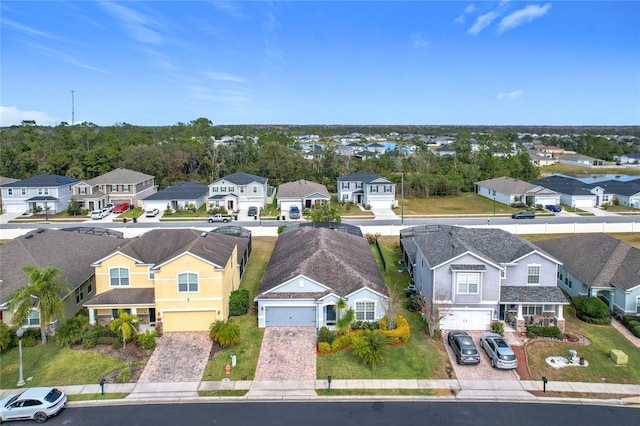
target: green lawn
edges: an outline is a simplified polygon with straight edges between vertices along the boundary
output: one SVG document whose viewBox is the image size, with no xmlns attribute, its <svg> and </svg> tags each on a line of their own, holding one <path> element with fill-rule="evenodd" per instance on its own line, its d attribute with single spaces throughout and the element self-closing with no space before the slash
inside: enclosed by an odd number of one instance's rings
<svg viewBox="0 0 640 426">
<path fill-rule="evenodd" d="M 565 307 L 566 331 L 580 334 L 591 341 L 591 345 L 581 345 L 568 343 L 542 342 L 531 343 L 527 347 L 527 352 L 530 370 L 534 378 L 545 376 L 550 380 L 555 381 L 607 382 L 616 383 L 635 384 L 640 383 L 640 350 L 633 345 L 621 334 L 611 326 L 601 326 L 584 323 L 576 318 L 571 307 Z M 548 365 L 545 360 L 548 356 L 568 356 L 568 349 L 576 349 L 578 357 L 583 357 L 590 365 L 586 367 L 567 367 L 556 369 Z M 625 367 L 616 366 L 609 359 L 610 349 L 620 349 L 629 356 L 629 365 Z"/>
<path fill-rule="evenodd" d="M 33 380 L 27 382 L 27 387 L 50 385 L 72 385 L 92 383 L 98 383 L 101 378 L 111 371 L 124 367 L 126 362 L 112 356 L 99 353 L 95 351 L 78 349 L 62 348 L 52 340 L 45 345 L 39 344 L 33 347 L 23 347 L 23 374 L 25 381 L 29 377 L 33 377 Z M 15 388 L 19 377 L 19 348 L 13 348 L 0 354 L 0 388 L 5 389 Z"/>
<path fill-rule="evenodd" d="M 498 215 L 510 214 L 521 209 L 517 209 L 500 203 L 473 193 L 463 193 L 458 196 L 420 198 L 404 198 L 404 215 L 440 215 L 463 214 L 474 214 L 493 215 L 495 204 L 495 213 Z M 400 215 L 402 210 L 401 206 L 394 210 L 396 214 Z"/>
</svg>

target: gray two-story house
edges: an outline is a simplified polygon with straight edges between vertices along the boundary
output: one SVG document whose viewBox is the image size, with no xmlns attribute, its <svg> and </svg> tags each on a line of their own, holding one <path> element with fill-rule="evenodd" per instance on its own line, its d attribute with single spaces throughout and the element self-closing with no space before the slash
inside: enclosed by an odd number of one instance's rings
<svg viewBox="0 0 640 426">
<path fill-rule="evenodd" d="M 500 229 L 480 229 L 441 225 L 427 225 L 401 230 L 401 246 L 405 262 L 409 262 L 415 285 L 432 313 L 438 309 L 441 318 L 439 328 L 443 330 L 452 329 L 482 330 L 489 329 L 492 321 L 504 321 L 506 329 L 510 327 L 518 331 L 525 331 L 527 325 L 556 325 L 564 331 L 563 306 L 570 304 L 555 282 L 560 262 L 530 242 Z"/>
<path fill-rule="evenodd" d="M 392 208 L 396 206 L 395 193 L 395 184 L 389 180 L 376 174 L 370 173 L 354 173 L 337 178 L 338 194 L 338 202 L 351 202 L 358 205 L 368 205 L 374 208 Z"/>
<path fill-rule="evenodd" d="M 228 211 L 237 211 L 254 206 L 259 209 L 265 207 L 267 203 L 268 187 L 266 178 L 243 172 L 237 172 L 218 179 L 209 184 L 209 189 L 208 208 L 214 208 L 223 207 Z"/>
<path fill-rule="evenodd" d="M 45 174 L 40 174 L 22 180 L 8 183 L 1 185 L 3 209 L 4 212 L 19 213 L 43 213 L 54 214 L 66 210 L 73 195 L 73 186 L 79 179 L 59 175 Z"/>
</svg>

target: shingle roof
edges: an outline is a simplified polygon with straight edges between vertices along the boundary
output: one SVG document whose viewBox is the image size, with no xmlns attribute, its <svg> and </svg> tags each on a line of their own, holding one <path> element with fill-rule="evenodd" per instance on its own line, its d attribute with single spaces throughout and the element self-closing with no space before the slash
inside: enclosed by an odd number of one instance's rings
<svg viewBox="0 0 640 426">
<path fill-rule="evenodd" d="M 501 288 L 500 303 L 518 304 L 522 303 L 541 304 L 563 304 L 568 305 L 569 303 L 561 289 L 556 286 L 502 286 Z"/>
<path fill-rule="evenodd" d="M 280 198 L 302 198 L 317 193 L 325 196 L 330 200 L 330 195 L 325 185 L 305 180 L 300 180 L 292 182 L 286 183 L 279 185 L 277 196 Z"/>
<path fill-rule="evenodd" d="M 530 183 L 509 177 L 504 176 L 502 177 L 475 182 L 476 185 L 480 185 L 490 189 L 492 189 L 505 194 L 526 194 L 530 192 L 538 192 L 539 188 L 539 185 L 535 185 Z"/>
<path fill-rule="evenodd" d="M 40 174 L 18 181 L 6 183 L 1 186 L 6 187 L 58 187 L 73 184 L 80 181 L 79 179 L 65 176 L 46 174 Z"/>
<path fill-rule="evenodd" d="M 591 183 L 586 185 L 589 188 L 602 187 L 607 193 L 618 194 L 628 196 L 632 196 L 640 193 L 640 179 L 625 181 L 613 179 L 609 180 Z"/>
<path fill-rule="evenodd" d="M 150 305 L 155 303 L 155 297 L 154 288 L 124 288 L 122 289 L 113 289 L 95 296 L 83 305 L 85 306 L 114 305 L 138 305 L 143 304 Z"/>
<path fill-rule="evenodd" d="M 536 242 L 537 245 L 562 261 L 565 269 L 588 285 L 604 287 L 612 286 L 625 291 L 640 285 L 640 250 L 627 244 L 622 241 L 603 233 L 593 233 L 540 241 Z"/>
<path fill-rule="evenodd" d="M 136 238 L 131 240 L 120 248 L 120 252 L 129 256 L 144 264 L 159 265 L 181 254 L 188 252 L 221 266 L 225 266 L 235 246 L 246 244 L 246 239 L 215 233 L 204 233 L 191 229 L 154 229 Z"/>
<path fill-rule="evenodd" d="M 213 184 L 220 181 L 225 180 L 237 185 L 246 185 L 255 182 L 262 184 L 266 184 L 268 178 L 261 177 L 251 174 L 244 172 L 237 172 L 230 175 L 225 176 L 214 181 Z"/>
<path fill-rule="evenodd" d="M 142 182 L 149 179 L 153 179 L 154 176 L 123 168 L 118 168 L 87 181 L 90 185 L 105 184 L 134 184 Z"/>
<path fill-rule="evenodd" d="M 12 292 L 23 286 L 29 285 L 22 267 L 31 264 L 41 268 L 52 266 L 61 269 L 59 279 L 68 282 L 74 289 L 94 274 L 93 262 L 109 254 L 125 240 L 92 235 L 54 230 L 37 230 L 0 245 L 0 303 L 4 303 Z"/>
<path fill-rule="evenodd" d="M 529 182 L 535 185 L 539 185 L 559 193 L 570 195 L 587 195 L 595 197 L 595 195 L 590 192 L 587 185 L 578 180 L 560 176 L 553 176 L 547 177 Z"/>
<path fill-rule="evenodd" d="M 0 176 L 0 186 L 5 184 L 12 183 L 19 181 L 19 179 L 10 178 L 8 177 Z"/>
<path fill-rule="evenodd" d="M 369 244 L 365 238 L 324 228 L 301 227 L 293 231 L 280 234 L 258 291 L 258 298 L 264 293 L 278 285 L 297 276 L 302 275 L 330 287 L 338 295 L 343 297 L 363 287 L 369 288 L 384 295 L 388 295 L 388 291 L 372 253 Z"/>
<path fill-rule="evenodd" d="M 377 180 L 381 180 L 380 184 L 381 183 L 392 183 L 387 179 L 379 175 L 372 173 L 354 173 L 347 175 L 338 177 L 337 180 L 340 181 L 350 181 L 363 182 L 366 184 L 372 183 L 372 182 Z"/>
<path fill-rule="evenodd" d="M 509 263 L 535 251 L 546 254 L 532 243 L 522 238 L 501 229 L 466 228 L 442 225 L 438 227 L 433 227 L 430 232 L 403 237 L 403 245 L 407 247 L 406 238 L 413 238 L 415 243 L 422 251 L 430 267 L 436 266 L 467 252 L 471 252 L 497 264 Z M 416 227 L 419 229 L 424 227 Z"/>
<path fill-rule="evenodd" d="M 183 200 L 191 200 L 196 199 L 208 193 L 208 186 L 196 183 L 183 181 L 172 186 L 168 187 L 149 196 L 144 199 L 146 201 L 161 200 L 165 200 L 169 201 L 178 199 Z"/>
</svg>

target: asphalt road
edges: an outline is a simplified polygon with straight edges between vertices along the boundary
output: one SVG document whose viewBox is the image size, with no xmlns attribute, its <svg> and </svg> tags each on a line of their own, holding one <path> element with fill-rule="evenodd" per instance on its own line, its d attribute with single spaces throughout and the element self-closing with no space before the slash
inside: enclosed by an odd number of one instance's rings
<svg viewBox="0 0 640 426">
<path fill-rule="evenodd" d="M 617 406 L 574 405 L 568 404 L 461 402 L 387 402 L 383 401 L 369 402 L 244 402 L 146 405 L 122 405 L 67 408 L 56 417 L 49 419 L 48 425 L 72 425 L 111 426 L 115 425 L 140 426 L 215 425 L 307 426 L 378 425 L 485 425 L 489 426 L 506 425 L 511 426 L 570 425 L 640 425 L 640 409 Z"/>
</svg>

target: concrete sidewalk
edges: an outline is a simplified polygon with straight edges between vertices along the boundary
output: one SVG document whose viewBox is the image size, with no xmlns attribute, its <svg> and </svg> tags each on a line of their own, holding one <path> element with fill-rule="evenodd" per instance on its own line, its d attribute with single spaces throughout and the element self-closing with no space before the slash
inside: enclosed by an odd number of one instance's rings
<svg viewBox="0 0 640 426">
<path fill-rule="evenodd" d="M 478 401 L 544 402 L 640 406 L 640 385 L 624 384 L 572 382 L 547 382 L 546 391 L 569 393 L 612 395 L 611 399 L 567 398 L 536 396 L 531 391 L 543 392 L 543 381 L 459 380 L 332 380 L 331 390 L 345 389 L 354 390 L 397 389 L 432 390 L 447 390 L 451 395 L 439 396 L 390 396 L 386 395 L 322 396 L 316 395 L 315 390 L 328 390 L 327 379 L 311 381 L 307 380 L 295 381 L 226 381 L 153 383 L 127 383 L 123 384 L 107 383 L 104 387 L 104 393 L 128 393 L 125 399 L 97 400 L 71 402 L 70 405 L 105 404 L 128 404 L 158 402 L 202 402 L 214 400 L 234 401 L 271 400 L 384 399 L 432 399 Z M 99 384 L 89 384 L 58 387 L 69 395 L 86 394 L 100 394 L 101 390 Z M 199 397 L 199 391 L 248 391 L 245 395 L 233 397 Z M 21 388 L 11 390 L 0 390 L 0 396 L 21 391 Z"/>
</svg>

